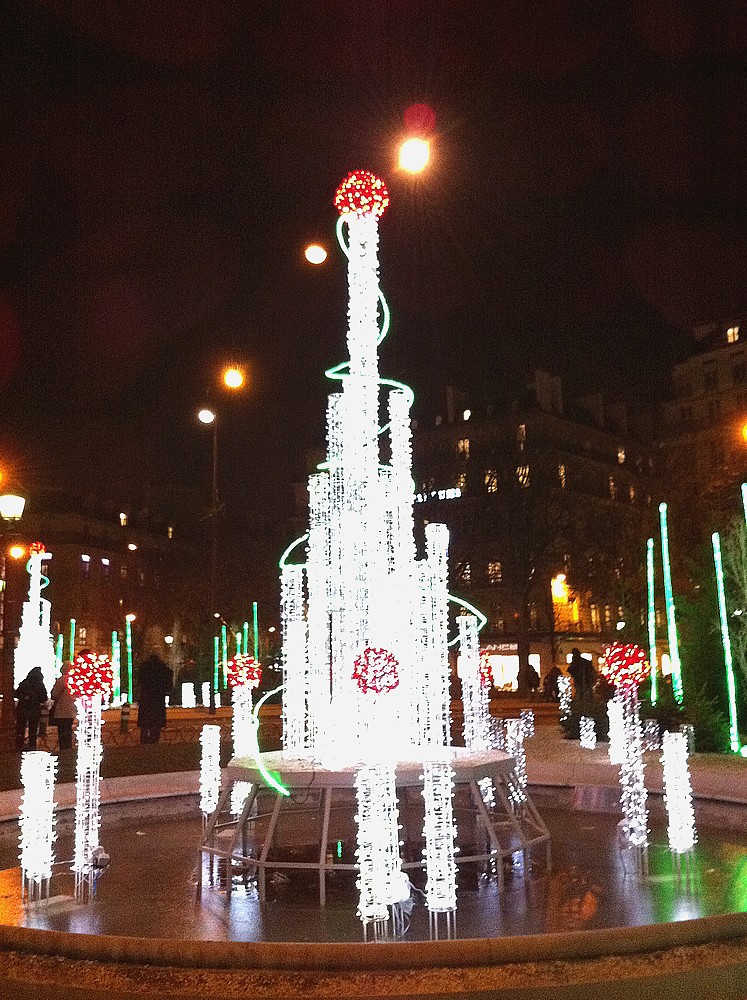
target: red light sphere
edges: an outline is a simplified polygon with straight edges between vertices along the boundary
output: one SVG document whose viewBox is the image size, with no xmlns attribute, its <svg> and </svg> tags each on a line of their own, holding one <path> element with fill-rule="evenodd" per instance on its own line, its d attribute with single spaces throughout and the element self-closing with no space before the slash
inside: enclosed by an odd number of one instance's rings
<svg viewBox="0 0 747 1000">
<path fill-rule="evenodd" d="M 368 693 L 376 695 L 383 694 L 396 688 L 399 683 L 398 668 L 399 664 L 394 655 L 385 649 L 368 647 L 356 658 L 352 676 L 364 694 Z"/>
<path fill-rule="evenodd" d="M 641 646 L 634 644 L 624 644 L 614 643 L 606 648 L 603 659 L 602 672 L 617 688 L 636 688 L 650 675 L 650 665 L 646 658 L 646 653 Z"/>
<path fill-rule="evenodd" d="M 255 689 L 260 683 L 262 671 L 260 663 L 247 654 L 240 654 L 228 661 L 227 666 L 227 680 L 228 686 L 235 688 L 247 686 Z"/>
<path fill-rule="evenodd" d="M 105 653 L 100 655 L 94 652 L 89 652 L 85 654 L 81 653 L 76 656 L 66 677 L 66 685 L 70 694 L 74 699 L 85 698 L 91 698 L 100 693 L 105 700 L 113 688 L 113 672 L 111 664 Z"/>
<path fill-rule="evenodd" d="M 362 170 L 357 170 L 350 173 L 338 188 L 333 201 L 340 215 L 351 214 L 361 216 L 372 215 L 381 218 L 389 203 L 389 195 L 384 182 L 370 171 Z"/>
</svg>

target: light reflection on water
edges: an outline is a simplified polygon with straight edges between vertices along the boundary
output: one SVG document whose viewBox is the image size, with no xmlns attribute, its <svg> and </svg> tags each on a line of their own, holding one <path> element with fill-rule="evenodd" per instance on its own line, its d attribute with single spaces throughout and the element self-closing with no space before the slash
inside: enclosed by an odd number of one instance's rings
<svg viewBox="0 0 747 1000">
<path fill-rule="evenodd" d="M 328 880 L 328 907 L 319 909 L 316 876 L 269 879 L 267 908 L 260 910 L 253 880 L 235 876 L 230 904 L 225 900 L 225 864 L 203 865 L 203 893 L 197 894 L 196 848 L 200 821 L 174 819 L 158 823 L 128 822 L 102 831 L 102 842 L 112 857 L 112 866 L 99 883 L 99 896 L 91 907 L 72 902 L 72 878 L 63 867 L 53 880 L 53 902 L 24 911 L 20 904 L 20 879 L 18 869 L 0 871 L 0 922 L 76 932 L 216 940 L 274 941 L 361 940 L 361 927 L 356 915 L 357 894 L 352 873 L 337 873 Z M 553 869 L 548 873 L 540 860 L 529 862 L 522 878 L 520 854 L 505 870 L 505 891 L 499 894 L 495 878 L 467 868 L 459 877 L 457 937 L 502 936 L 645 924 L 690 919 L 706 915 L 747 910 L 747 837 L 730 831 L 701 830 L 688 883 L 675 878 L 662 816 L 653 818 L 648 878 L 640 882 L 625 866 L 615 840 L 618 815 L 578 813 L 543 808 L 552 839 Z M 418 893 L 406 936 L 408 940 L 428 940 L 430 921 Z M 17 864 L 15 848 L 7 843 L 0 846 L 0 867 Z M 58 857 L 69 856 L 70 846 L 62 836 L 58 842 Z M 422 878 L 415 872 L 412 880 L 422 889 Z"/>
</svg>

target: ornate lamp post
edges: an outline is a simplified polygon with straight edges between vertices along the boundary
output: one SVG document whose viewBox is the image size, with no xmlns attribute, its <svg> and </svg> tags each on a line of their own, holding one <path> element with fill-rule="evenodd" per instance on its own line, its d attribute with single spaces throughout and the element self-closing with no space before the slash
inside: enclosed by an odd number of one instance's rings
<svg viewBox="0 0 747 1000">
<path fill-rule="evenodd" d="M 8 591 L 7 555 L 5 545 L 13 528 L 20 520 L 23 515 L 26 501 L 24 497 L 17 494 L 7 493 L 0 496 L 0 542 L 2 546 L 0 569 L 2 580 L 2 659 L 0 664 L 2 703 L 2 709 L 0 715 L 0 729 L 2 733 L 2 741 L 6 746 L 11 744 L 15 717 L 13 691 L 15 638 L 18 633 L 20 614 L 20 604 L 16 595 Z"/>
</svg>

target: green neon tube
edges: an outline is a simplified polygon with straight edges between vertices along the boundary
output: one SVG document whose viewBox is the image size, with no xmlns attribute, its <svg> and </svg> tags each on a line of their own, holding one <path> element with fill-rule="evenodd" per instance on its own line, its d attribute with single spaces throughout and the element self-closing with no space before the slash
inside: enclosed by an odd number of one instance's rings
<svg viewBox="0 0 747 1000">
<path fill-rule="evenodd" d="M 121 693 L 121 675 L 120 644 L 118 638 L 118 632 L 113 629 L 111 638 L 112 652 L 112 658 L 111 658 L 113 674 L 113 689 L 112 696 L 113 700 L 118 700 Z"/>
<path fill-rule="evenodd" d="M 279 566 L 281 570 L 288 564 L 288 560 L 292 552 L 304 542 L 308 539 L 310 533 L 306 532 L 301 536 L 290 544 L 282 554 L 279 561 Z"/>
<path fill-rule="evenodd" d="M 257 601 L 253 601 L 253 657 L 257 662 L 259 659 L 259 647 L 258 624 L 258 605 Z"/>
<path fill-rule="evenodd" d="M 243 626 L 243 648 L 248 654 L 249 644 L 249 625 L 248 621 L 244 621 Z"/>
<path fill-rule="evenodd" d="M 289 797 L 291 792 L 284 786 L 267 770 L 262 761 L 258 743 L 259 721 L 259 711 L 261 707 L 270 697 L 283 689 L 283 685 L 280 686 L 268 692 L 258 701 L 253 710 L 252 714 L 254 719 L 253 734 L 256 751 L 251 754 L 266 784 L 272 787 L 280 794 Z"/>
<path fill-rule="evenodd" d="M 453 595 L 449 594 L 447 599 L 451 602 L 465 609 L 475 615 L 478 619 L 478 633 L 487 623 L 487 617 L 477 608 L 468 602 Z M 447 645 L 452 646 L 460 639 L 457 634 Z"/>
<path fill-rule="evenodd" d="M 656 622 L 654 576 L 654 539 L 650 537 L 647 541 L 647 574 L 648 596 L 648 623 L 649 657 L 651 672 L 651 704 L 656 706 L 658 694 L 658 659 L 656 645 Z"/>
<path fill-rule="evenodd" d="M 73 662 L 75 654 L 75 644 L 76 622 L 75 618 L 70 618 L 69 645 L 69 660 Z"/>
<path fill-rule="evenodd" d="M 58 633 L 55 646 L 55 671 L 56 677 L 61 676 L 62 670 L 64 643 L 64 637 L 62 633 Z"/>
<path fill-rule="evenodd" d="M 675 605 L 673 597 L 669 556 L 669 546 L 667 522 L 667 504 L 663 502 L 659 504 L 661 535 L 661 541 L 665 599 L 667 616 L 669 648 L 672 673 L 672 687 L 674 696 L 679 705 L 683 703 L 683 692 L 675 613 Z"/>
<path fill-rule="evenodd" d="M 722 640 L 724 651 L 729 709 L 730 744 L 732 752 L 736 753 L 740 752 L 740 745 L 737 718 L 736 695 L 731 646 L 728 625 L 725 596 L 723 571 L 719 532 L 713 532 L 712 536 L 720 618 Z"/>
<path fill-rule="evenodd" d="M 128 678 L 128 703 L 133 704 L 133 668 L 132 645 L 132 626 L 130 620 L 126 620 L 126 650 Z"/>
<path fill-rule="evenodd" d="M 222 662 L 223 684 L 224 689 L 227 685 L 227 673 L 228 651 L 228 646 L 227 627 L 225 624 L 221 626 L 221 649 L 222 653 L 221 658 Z"/>
<path fill-rule="evenodd" d="M 213 690 L 217 692 L 219 685 L 220 651 L 220 641 L 217 635 L 214 638 L 214 647 L 213 651 L 214 657 L 213 684 Z"/>
<path fill-rule="evenodd" d="M 240 632 L 235 633 L 236 647 L 236 652 L 237 656 L 242 656 L 242 633 Z"/>
</svg>

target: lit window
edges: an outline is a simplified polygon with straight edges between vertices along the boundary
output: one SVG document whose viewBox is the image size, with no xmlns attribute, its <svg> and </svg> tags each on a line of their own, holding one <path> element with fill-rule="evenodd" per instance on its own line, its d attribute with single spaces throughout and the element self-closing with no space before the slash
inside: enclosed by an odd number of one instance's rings
<svg viewBox="0 0 747 1000">
<path fill-rule="evenodd" d="M 487 493 L 494 493 L 498 492 L 498 474 L 496 469 L 486 469 L 484 476 L 484 481 Z"/>
<path fill-rule="evenodd" d="M 455 488 L 461 491 L 465 491 L 467 479 L 466 473 L 462 472 L 456 477 L 455 484 Z"/>
<path fill-rule="evenodd" d="M 464 562 L 459 566 L 457 571 L 460 582 L 464 584 L 469 584 L 471 581 L 471 564 L 468 562 Z"/>
<path fill-rule="evenodd" d="M 102 574 L 104 577 L 108 577 L 110 572 L 110 562 L 109 558 L 102 557 L 101 561 L 102 567 Z"/>
<path fill-rule="evenodd" d="M 590 604 L 590 612 L 592 628 L 595 631 L 601 631 L 599 608 L 596 604 Z"/>
<path fill-rule="evenodd" d="M 606 627 L 611 627 L 611 609 L 609 605 L 604 606 L 604 622 Z"/>
<path fill-rule="evenodd" d="M 80 626 L 78 632 L 78 636 L 81 641 L 85 642 L 87 639 L 87 628 L 84 626 Z"/>
<path fill-rule="evenodd" d="M 614 477 L 610 476 L 609 479 L 609 491 L 611 499 L 615 499 L 617 494 L 617 486 Z"/>
<path fill-rule="evenodd" d="M 488 561 L 487 568 L 487 574 L 490 584 L 500 584 L 502 581 L 502 565 L 500 561 Z"/>
<path fill-rule="evenodd" d="M 469 457 L 469 452 L 470 444 L 469 439 L 463 438 L 458 440 L 457 445 L 457 453 L 460 457 L 467 458 Z"/>
<path fill-rule="evenodd" d="M 519 484 L 523 488 L 527 488 L 530 483 L 530 469 L 529 465 L 521 465 L 517 466 L 516 473 Z"/>
<path fill-rule="evenodd" d="M 538 609 L 536 603 L 531 603 L 529 609 L 530 627 L 534 629 L 538 624 Z"/>
<path fill-rule="evenodd" d="M 110 561 L 107 557 L 102 557 L 101 561 L 103 566 L 109 567 L 108 566 L 110 565 Z"/>
<path fill-rule="evenodd" d="M 90 555 L 86 554 L 81 554 L 81 561 L 85 564 L 91 563 L 90 562 Z"/>
<path fill-rule="evenodd" d="M 127 567 L 123 562 L 120 566 L 120 578 L 123 579 L 127 578 L 128 572 Z"/>
<path fill-rule="evenodd" d="M 169 540 L 173 539 L 173 526 L 169 525 L 167 528 L 167 536 Z"/>
<path fill-rule="evenodd" d="M 625 461 L 625 448 L 621 446 L 618 446 L 617 451 L 617 459 L 619 464 L 623 464 Z"/>
<path fill-rule="evenodd" d="M 561 488 L 565 490 L 567 481 L 566 476 L 566 468 L 565 464 L 558 464 L 558 475 L 560 483 Z"/>
<path fill-rule="evenodd" d="M 527 432 L 526 424 L 520 424 L 517 429 L 517 441 L 519 449 L 523 451 L 526 443 L 526 430 Z"/>
<path fill-rule="evenodd" d="M 128 517 L 126 513 L 120 512 L 119 516 L 120 524 L 123 527 L 127 526 L 128 522 Z"/>
<path fill-rule="evenodd" d="M 468 421 L 471 417 L 472 414 L 470 409 L 465 409 L 463 412 L 463 419 L 464 421 Z"/>
<path fill-rule="evenodd" d="M 90 555 L 82 554 L 81 557 L 81 568 L 84 576 L 88 577 L 90 570 Z"/>
<path fill-rule="evenodd" d="M 735 326 L 727 329 L 727 342 L 731 344 L 732 343 L 736 343 L 739 339 L 739 326 Z"/>
<path fill-rule="evenodd" d="M 629 487 L 629 497 L 631 502 L 635 502 L 636 492 L 635 487 L 631 484 Z"/>
</svg>

